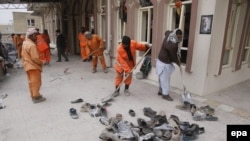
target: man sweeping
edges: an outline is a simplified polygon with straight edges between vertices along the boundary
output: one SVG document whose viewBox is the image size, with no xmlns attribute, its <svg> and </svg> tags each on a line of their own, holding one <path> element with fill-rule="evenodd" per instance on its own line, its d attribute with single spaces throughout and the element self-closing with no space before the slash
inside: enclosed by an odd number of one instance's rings
<svg viewBox="0 0 250 141">
<path fill-rule="evenodd" d="M 151 48 L 152 47 L 148 44 L 140 43 L 130 39 L 131 38 L 127 36 L 123 36 L 122 41 L 122 43 L 118 45 L 117 51 L 116 62 L 114 67 L 116 72 L 115 81 L 115 87 L 116 89 L 114 93 L 113 94 L 114 97 L 119 95 L 120 87 L 120 86 L 123 81 L 124 77 L 128 77 L 126 78 L 128 79 L 124 80 L 125 86 L 124 94 L 127 96 L 130 96 L 129 87 L 132 81 L 132 74 L 131 70 L 135 67 L 136 63 L 136 50 L 143 51 L 145 51 Z"/>
</svg>

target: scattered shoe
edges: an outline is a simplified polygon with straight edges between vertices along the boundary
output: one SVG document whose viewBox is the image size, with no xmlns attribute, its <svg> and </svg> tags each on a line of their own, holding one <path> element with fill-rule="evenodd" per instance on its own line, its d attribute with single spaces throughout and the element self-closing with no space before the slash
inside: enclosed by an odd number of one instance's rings
<svg viewBox="0 0 250 141">
<path fill-rule="evenodd" d="M 125 97 L 126 96 L 130 96 L 131 94 L 128 89 L 125 89 L 124 92 Z"/>
<path fill-rule="evenodd" d="M 136 114 L 135 114 L 134 110 L 130 109 L 129 111 L 129 115 L 133 117 L 135 117 Z"/>
<path fill-rule="evenodd" d="M 3 99 L 7 97 L 9 95 L 7 94 L 2 94 L 1 96 L 0 94 L 0 99 Z"/>
<path fill-rule="evenodd" d="M 163 95 L 162 98 L 169 101 L 173 101 L 173 99 L 168 95 L 170 94 L 166 95 Z"/>
<path fill-rule="evenodd" d="M 69 112 L 71 117 L 73 118 L 71 119 L 78 119 L 79 117 L 75 108 L 70 108 Z"/>
<path fill-rule="evenodd" d="M 155 117 L 157 112 L 153 110 L 149 107 L 145 107 L 144 109 L 143 107 L 143 112 L 145 116 L 152 118 Z"/>
<path fill-rule="evenodd" d="M 218 121 L 218 117 L 216 117 L 212 115 L 207 115 L 205 118 L 205 120 L 210 121 Z"/>
<path fill-rule="evenodd" d="M 79 111 L 84 112 L 89 112 L 91 104 L 90 103 L 86 103 L 81 106 L 81 110 Z"/>
<path fill-rule="evenodd" d="M 147 123 L 144 119 L 140 118 L 137 119 L 138 126 L 143 128 L 147 127 Z"/>
<path fill-rule="evenodd" d="M 73 101 L 71 101 L 72 104 L 76 103 L 80 103 L 83 102 L 83 99 L 79 98 L 80 99 L 77 99 Z"/>
<path fill-rule="evenodd" d="M 105 117 L 101 117 L 99 120 L 100 123 L 106 126 L 110 125 L 109 124 L 109 119 Z"/>
<path fill-rule="evenodd" d="M 213 115 L 215 112 L 214 108 L 213 108 L 208 105 L 206 106 L 202 106 L 200 107 L 200 111 L 206 114 Z"/>
<path fill-rule="evenodd" d="M 44 98 L 41 94 L 40 96 L 36 98 L 32 98 L 33 103 L 37 103 L 42 102 L 46 100 L 46 98 Z"/>
</svg>

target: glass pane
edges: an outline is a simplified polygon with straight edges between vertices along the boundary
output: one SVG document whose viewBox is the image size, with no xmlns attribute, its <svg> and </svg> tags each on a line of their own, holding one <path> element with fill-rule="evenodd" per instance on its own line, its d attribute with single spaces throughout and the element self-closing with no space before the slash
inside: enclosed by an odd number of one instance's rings
<svg viewBox="0 0 250 141">
<path fill-rule="evenodd" d="M 142 14 L 142 19 L 141 24 L 142 22 L 141 29 L 141 41 L 147 42 L 147 36 L 148 28 L 147 30 L 148 24 L 148 11 L 143 11 Z"/>
<path fill-rule="evenodd" d="M 229 60 L 229 55 L 230 51 L 225 51 L 223 56 L 222 65 L 227 65 Z"/>
</svg>

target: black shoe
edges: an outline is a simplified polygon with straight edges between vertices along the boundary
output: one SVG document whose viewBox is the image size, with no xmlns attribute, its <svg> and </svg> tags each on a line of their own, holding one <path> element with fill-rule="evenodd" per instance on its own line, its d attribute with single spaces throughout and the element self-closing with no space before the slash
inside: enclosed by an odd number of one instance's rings
<svg viewBox="0 0 250 141">
<path fill-rule="evenodd" d="M 56 62 L 61 62 L 61 60 L 57 60 Z"/>
<path fill-rule="evenodd" d="M 68 62 L 70 60 L 66 59 L 65 61 Z"/>
<path fill-rule="evenodd" d="M 72 105 L 74 103 L 78 103 L 83 102 L 83 99 L 79 98 L 80 99 L 77 99 L 73 101 L 71 101 Z"/>
<path fill-rule="evenodd" d="M 135 113 L 134 110 L 130 109 L 129 112 L 130 116 L 135 117 Z"/>
<path fill-rule="evenodd" d="M 173 99 L 168 95 L 163 95 L 162 98 L 169 101 L 173 101 Z"/>
<path fill-rule="evenodd" d="M 163 95 L 159 90 L 158 93 L 159 96 Z"/>
<path fill-rule="evenodd" d="M 69 112 L 72 119 L 78 119 L 79 117 L 75 108 L 70 108 Z"/>
</svg>

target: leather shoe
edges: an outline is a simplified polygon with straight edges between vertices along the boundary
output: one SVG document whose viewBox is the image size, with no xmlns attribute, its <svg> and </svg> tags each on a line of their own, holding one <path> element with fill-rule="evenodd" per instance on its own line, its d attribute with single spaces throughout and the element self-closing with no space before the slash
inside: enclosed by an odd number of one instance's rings
<svg viewBox="0 0 250 141">
<path fill-rule="evenodd" d="M 72 103 L 78 103 L 83 102 L 83 99 L 80 98 L 72 101 L 70 102 Z"/>
<path fill-rule="evenodd" d="M 163 95 L 162 98 L 169 101 L 173 101 L 173 99 L 168 95 Z"/>
</svg>

